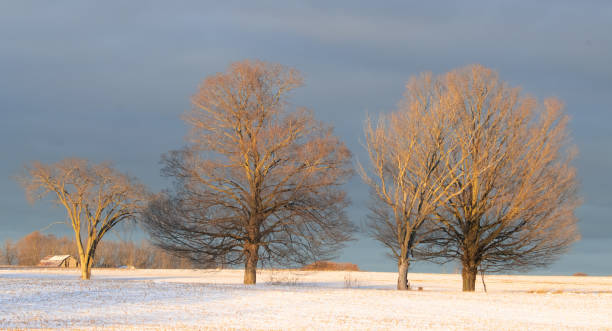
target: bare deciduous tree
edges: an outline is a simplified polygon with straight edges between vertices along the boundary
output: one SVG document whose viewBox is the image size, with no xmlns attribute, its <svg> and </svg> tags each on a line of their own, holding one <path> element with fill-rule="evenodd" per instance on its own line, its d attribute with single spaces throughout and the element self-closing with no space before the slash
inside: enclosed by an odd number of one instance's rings
<svg viewBox="0 0 612 331">
<path fill-rule="evenodd" d="M 17 258 L 20 265 L 36 265 L 45 255 L 48 251 L 48 246 L 47 248 L 48 241 L 45 240 L 45 236 L 38 231 L 34 231 L 20 239 L 16 244 L 17 251 L 18 253 Z"/>
<path fill-rule="evenodd" d="M 453 134 L 452 128 L 456 122 L 455 113 L 450 111 L 439 87 L 428 73 L 418 79 L 414 78 L 408 83 L 404 99 L 397 111 L 388 115 L 381 115 L 375 127 L 368 119 L 365 126 L 366 145 L 371 163 L 371 175 L 361 167 L 361 175 L 370 188 L 373 201 L 371 205 L 368 225 L 374 238 L 390 249 L 391 255 L 398 263 L 398 278 L 397 289 L 404 290 L 409 288 L 407 276 L 413 250 L 421 241 L 423 224 L 430 220 L 435 210 L 439 205 L 447 202 L 452 195 L 448 193 L 457 181 L 457 168 L 461 163 L 453 157 L 458 147 L 458 139 Z"/>
<path fill-rule="evenodd" d="M 134 179 L 118 172 L 107 164 L 91 164 L 85 159 L 66 159 L 57 163 L 48 165 L 38 162 L 33 162 L 25 168 L 25 173 L 20 177 L 20 181 L 26 191 L 28 198 L 32 202 L 45 196 L 50 193 L 54 196 L 54 201 L 58 204 L 65 207 L 70 224 L 75 234 L 75 239 L 80 260 L 81 274 L 82 279 L 89 279 L 96 249 L 103 236 L 114 226 L 120 222 L 134 217 L 147 200 L 147 194 L 145 188 Z"/>
<path fill-rule="evenodd" d="M 181 269 L 194 268 L 190 260 L 184 258 L 172 256 L 164 250 L 152 245 L 147 241 L 142 240 L 138 243 L 131 241 L 105 241 L 101 246 L 103 251 L 99 253 L 101 258 L 97 261 L 104 259 L 105 266 L 117 267 L 115 266 L 132 266 L 136 268 L 149 268 L 162 269 L 183 268 Z"/>
<path fill-rule="evenodd" d="M 255 61 L 245 61 L 232 64 L 227 72 L 213 75 L 205 79 L 198 92 L 193 98 L 193 109 L 183 117 L 191 128 L 188 147 L 163 156 L 164 174 L 176 179 L 176 192 L 163 194 L 151 204 L 144 218 L 152 238 L 160 246 L 172 252 L 186 256 L 201 264 L 245 264 L 244 284 L 256 283 L 256 269 L 259 262 L 270 261 L 283 264 L 302 263 L 328 256 L 336 251 L 350 236 L 353 227 L 346 217 L 343 209 L 349 203 L 341 186 L 352 172 L 350 165 L 350 151 L 333 134 L 330 128 L 314 120 L 309 111 L 303 109 L 287 112 L 286 94 L 303 83 L 298 71 L 278 65 Z"/>
<path fill-rule="evenodd" d="M 548 99 L 541 104 L 500 80 L 496 72 L 478 65 L 452 71 L 436 79 L 458 120 L 453 129 L 461 143 L 452 156 L 462 165 L 455 170 L 458 178 L 447 193 L 448 202 L 436 210 L 437 227 L 433 236 L 429 236 L 424 254 L 444 259 L 457 259 L 462 263 L 463 291 L 474 291 L 478 269 L 489 271 L 514 270 L 546 265 L 579 238 L 574 211 L 580 202 L 577 196 L 576 172 L 570 163 L 575 151 L 568 142 L 567 119 L 558 100 Z"/>
<path fill-rule="evenodd" d="M 11 239 L 7 239 L 6 241 L 5 239 L 4 246 L 2 252 L 3 263 L 7 264 L 8 265 L 12 265 L 16 264 L 17 260 L 17 251 L 16 246 Z"/>
</svg>

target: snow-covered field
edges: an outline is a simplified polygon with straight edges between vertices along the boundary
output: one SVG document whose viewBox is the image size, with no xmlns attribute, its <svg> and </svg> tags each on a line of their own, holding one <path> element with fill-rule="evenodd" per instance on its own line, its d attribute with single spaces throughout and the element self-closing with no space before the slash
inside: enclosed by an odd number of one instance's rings
<svg viewBox="0 0 612 331">
<path fill-rule="evenodd" d="M 453 274 L 410 274 L 411 286 L 422 290 L 400 292 L 393 290 L 396 275 L 392 273 L 348 272 L 262 271 L 258 273 L 258 285 L 242 286 L 242 270 L 136 270 L 94 269 L 91 281 L 80 281 L 76 270 L 28 269 L 0 269 L 0 329 L 60 328 L 65 329 L 148 329 L 299 330 L 334 330 L 481 329 L 485 330 L 550 329 L 612 329 L 612 277 L 493 276 L 486 277 L 488 293 L 483 293 L 480 278 L 476 293 L 462 293 L 460 276 Z"/>
</svg>

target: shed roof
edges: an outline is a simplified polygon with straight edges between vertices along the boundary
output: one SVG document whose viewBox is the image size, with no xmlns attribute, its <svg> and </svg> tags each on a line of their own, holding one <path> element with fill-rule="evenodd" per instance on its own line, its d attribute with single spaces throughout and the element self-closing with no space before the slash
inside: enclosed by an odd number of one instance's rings
<svg viewBox="0 0 612 331">
<path fill-rule="evenodd" d="M 57 267 L 61 265 L 62 262 L 71 257 L 70 255 L 49 255 L 51 256 L 47 256 L 44 258 L 39 262 L 39 266 L 53 267 Z"/>
<path fill-rule="evenodd" d="M 69 255 L 56 255 L 54 256 L 49 256 L 44 258 L 44 260 L 55 261 L 62 261 L 71 256 Z"/>
</svg>

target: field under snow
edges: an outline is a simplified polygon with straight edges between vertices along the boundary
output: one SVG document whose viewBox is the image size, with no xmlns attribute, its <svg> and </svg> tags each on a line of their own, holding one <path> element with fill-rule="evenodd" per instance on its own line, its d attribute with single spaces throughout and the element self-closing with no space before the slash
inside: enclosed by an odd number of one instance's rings
<svg viewBox="0 0 612 331">
<path fill-rule="evenodd" d="M 76 270 L 28 269 L 0 269 L 0 329 L 48 328 L 105 329 L 215 329 L 283 330 L 287 329 L 310 330 L 350 330 L 373 329 L 387 330 L 426 329 L 589 329 L 612 329 L 612 277 L 492 276 L 486 278 L 488 293 L 483 293 L 480 278 L 476 293 L 462 293 L 460 276 L 453 274 L 410 274 L 411 286 L 423 289 L 401 292 L 393 290 L 396 275 L 392 273 L 356 272 L 261 271 L 258 275 L 258 284 L 254 286 L 241 286 L 242 270 L 134 270 L 94 269 L 91 281 L 80 281 Z"/>
</svg>

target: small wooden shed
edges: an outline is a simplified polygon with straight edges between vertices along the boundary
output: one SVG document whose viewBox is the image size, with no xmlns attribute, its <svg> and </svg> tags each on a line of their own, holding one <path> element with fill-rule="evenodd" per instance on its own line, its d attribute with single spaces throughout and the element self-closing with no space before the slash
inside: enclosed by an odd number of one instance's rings
<svg viewBox="0 0 612 331">
<path fill-rule="evenodd" d="M 75 258 L 70 255 L 52 255 L 44 257 L 39 263 L 38 266 L 45 267 L 68 268 L 74 268 L 78 267 L 78 262 Z"/>
</svg>

